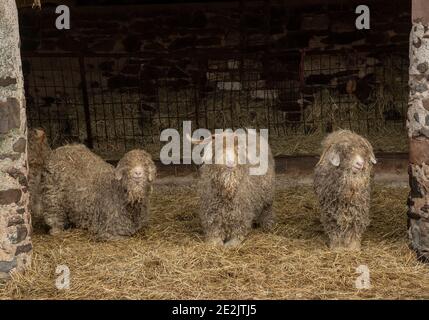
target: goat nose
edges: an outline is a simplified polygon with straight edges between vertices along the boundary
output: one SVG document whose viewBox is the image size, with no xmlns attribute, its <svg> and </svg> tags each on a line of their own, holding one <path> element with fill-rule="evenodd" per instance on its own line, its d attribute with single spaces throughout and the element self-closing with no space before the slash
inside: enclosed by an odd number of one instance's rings
<svg viewBox="0 0 429 320">
<path fill-rule="evenodd" d="M 144 172 L 143 171 L 140 167 L 139 169 L 135 169 L 133 172 L 133 177 L 138 178 L 144 177 L 143 176 Z"/>
<path fill-rule="evenodd" d="M 359 170 L 363 169 L 364 165 L 364 160 L 362 159 L 357 159 L 354 164 L 354 166 L 353 164 L 354 169 Z"/>
</svg>

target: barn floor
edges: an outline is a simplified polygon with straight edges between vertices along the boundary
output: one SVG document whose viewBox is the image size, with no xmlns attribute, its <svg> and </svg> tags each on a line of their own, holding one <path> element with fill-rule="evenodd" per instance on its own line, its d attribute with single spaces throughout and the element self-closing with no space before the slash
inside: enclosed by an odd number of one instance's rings
<svg viewBox="0 0 429 320">
<path fill-rule="evenodd" d="M 304 186 L 278 190 L 275 205 L 279 223 L 272 233 L 252 232 L 245 243 L 240 248 L 228 249 L 209 247 L 203 243 L 197 216 L 197 197 L 192 186 L 177 187 L 157 186 L 153 198 L 153 220 L 150 228 L 128 240 L 108 243 L 93 242 L 83 231 L 67 231 L 63 236 L 56 238 L 46 235 L 34 233 L 34 266 L 23 275 L 14 275 L 14 279 L 0 287 L 0 298 L 31 299 L 362 299 L 429 298 L 429 266 L 417 262 L 414 253 L 407 248 L 405 203 L 408 189 L 400 187 L 391 188 L 376 186 L 373 191 L 372 222 L 364 237 L 362 253 L 331 252 L 326 245 L 326 239 L 318 219 L 317 203 L 310 187 Z M 54 284 L 56 276 L 55 271 L 57 265 L 67 265 L 71 270 L 70 290 L 57 290 Z M 355 288 L 356 268 L 360 265 L 368 265 L 372 289 L 360 290 Z"/>
</svg>

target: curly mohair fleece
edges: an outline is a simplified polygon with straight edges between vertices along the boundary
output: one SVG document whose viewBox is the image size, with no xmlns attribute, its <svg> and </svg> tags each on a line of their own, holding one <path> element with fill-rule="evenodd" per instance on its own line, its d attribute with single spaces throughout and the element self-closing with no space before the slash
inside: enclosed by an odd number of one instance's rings
<svg viewBox="0 0 429 320">
<path fill-rule="evenodd" d="M 250 164 L 240 164 L 232 168 L 219 164 L 204 164 L 200 169 L 200 178 L 198 187 L 200 199 L 200 209 L 199 213 L 202 226 L 207 242 L 216 245 L 235 246 L 239 245 L 250 231 L 253 225 L 258 225 L 265 229 L 271 228 L 276 220 L 272 209 L 275 173 L 274 168 L 274 160 L 270 149 L 269 151 L 268 162 L 268 169 L 265 175 L 249 175 Z"/>
<path fill-rule="evenodd" d="M 45 167 L 42 178 L 44 216 L 46 224 L 51 227 L 51 235 L 63 230 L 66 224 L 70 224 L 78 228 L 87 229 L 99 240 L 113 240 L 133 235 L 146 223 L 149 213 L 149 197 L 152 190 L 152 182 L 156 173 L 156 168 L 149 154 L 142 150 L 133 150 L 125 154 L 118 164 L 116 168 L 106 162 L 83 145 L 67 145 L 53 151 Z M 140 169 L 138 178 L 133 176 L 135 168 Z"/>
<path fill-rule="evenodd" d="M 339 130 L 328 135 L 322 143 L 323 150 L 321 158 L 315 168 L 314 177 L 314 189 L 319 199 L 321 210 L 321 221 L 325 231 L 330 238 L 330 248 L 344 248 L 359 251 L 362 235 L 369 224 L 370 192 L 370 186 L 373 164 L 375 160 L 372 147 L 366 139 L 348 130 Z M 362 169 L 358 172 L 352 171 L 353 160 L 358 154 L 364 161 Z M 339 165 L 333 165 L 329 159 L 332 154 L 339 155 Z"/>
<path fill-rule="evenodd" d="M 30 202 L 29 206 L 31 214 L 32 226 L 39 228 L 44 226 L 41 203 L 41 195 L 40 184 L 42 172 L 46 162 L 50 154 L 51 149 L 48 143 L 46 135 L 43 129 L 30 128 L 28 132 L 28 159 L 29 173 L 28 178 L 30 197 Z"/>
</svg>

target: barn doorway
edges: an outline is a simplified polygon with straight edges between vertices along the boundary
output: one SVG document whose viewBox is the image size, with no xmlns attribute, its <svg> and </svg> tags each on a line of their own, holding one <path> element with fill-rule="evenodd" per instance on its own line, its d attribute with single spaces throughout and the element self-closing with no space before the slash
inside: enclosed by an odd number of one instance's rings
<svg viewBox="0 0 429 320">
<path fill-rule="evenodd" d="M 368 297 L 343 283 L 354 283 L 356 255 L 341 257 L 319 249 L 325 245 L 318 221 L 316 202 L 308 182 L 322 138 L 328 133 L 339 128 L 351 129 L 368 138 L 390 171 L 406 173 L 408 147 L 406 129 L 408 101 L 409 33 L 412 26 L 410 1 L 397 1 L 393 7 L 389 1 L 374 1 L 371 6 L 371 30 L 355 30 L 355 1 L 297 1 L 221 1 L 210 4 L 167 1 L 161 4 L 110 0 L 66 1 L 71 10 L 72 28 L 68 31 L 55 29 L 55 9 L 59 1 L 42 1 L 42 10 L 34 10 L 24 1 L 19 10 L 22 66 L 27 106 L 28 128 L 40 127 L 44 129 L 53 148 L 72 142 L 82 143 L 108 161 L 115 162 L 127 151 L 136 148 L 145 148 L 157 159 L 161 145 L 159 135 L 164 128 L 182 128 L 182 121 L 192 121 L 193 128 L 227 128 L 252 127 L 269 129 L 271 146 L 277 158 L 280 171 L 296 172 L 285 185 L 276 195 L 280 217 L 279 228 L 267 238 L 254 233 L 252 240 L 239 251 L 222 254 L 202 246 L 196 217 L 197 207 L 194 185 L 162 185 L 154 193 L 154 227 L 146 234 L 140 234 L 126 243 L 99 245 L 80 232 L 72 232 L 60 239 L 48 241 L 45 234 L 34 232 L 33 242 L 38 251 L 32 272 L 8 286 L 0 287 L 0 296 L 51 298 L 237 298 L 337 298 L 340 291 L 342 297 L 359 298 Z M 404 210 L 408 189 L 402 185 L 387 188 L 378 186 L 374 190 L 374 222 L 366 238 L 364 259 L 370 261 L 379 274 L 388 273 L 409 284 L 401 291 L 390 281 L 375 287 L 369 296 L 390 298 L 421 297 L 427 290 L 420 266 L 411 262 L 415 257 L 406 246 Z M 27 219 L 6 227 L 13 230 L 13 254 L 24 255 L 33 249 L 29 240 L 31 229 Z M 58 265 L 67 266 L 76 277 L 69 292 L 52 289 L 52 274 Z M 0 254 L 0 270 L 15 270 L 18 261 L 5 259 Z M 327 278 L 334 280 L 320 292 L 320 285 Z M 164 169 L 178 176 L 177 170 Z M 316 280 L 303 283 L 303 278 Z M 273 262 L 268 268 L 264 261 Z M 344 281 L 337 281 L 339 273 Z"/>
</svg>

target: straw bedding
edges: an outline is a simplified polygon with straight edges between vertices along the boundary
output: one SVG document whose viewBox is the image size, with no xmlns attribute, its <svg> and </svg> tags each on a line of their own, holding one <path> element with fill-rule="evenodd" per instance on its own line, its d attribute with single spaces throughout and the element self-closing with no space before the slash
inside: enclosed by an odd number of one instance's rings
<svg viewBox="0 0 429 320">
<path fill-rule="evenodd" d="M 32 268 L 24 274 L 14 274 L 12 280 L 0 286 L 0 299 L 154 299 L 345 299 L 378 298 L 385 299 L 408 298 L 429 298 L 429 267 L 417 261 L 414 254 L 407 248 L 406 225 L 406 204 L 407 188 L 391 188 L 376 186 L 372 193 L 371 224 L 363 237 L 361 253 L 334 252 L 328 249 L 327 238 L 319 221 L 319 211 L 317 201 L 310 187 L 283 188 L 277 191 L 274 203 L 274 209 L 278 217 L 278 224 L 270 234 L 258 230 L 252 231 L 242 245 L 236 248 L 210 247 L 203 243 L 202 234 L 197 215 L 197 194 L 194 186 L 157 186 L 153 193 L 151 226 L 129 239 L 115 242 L 94 242 L 87 233 L 77 230 L 69 230 L 62 236 L 56 238 L 36 231 L 33 237 L 34 253 Z M 55 288 L 56 265 L 67 265 L 71 271 L 70 290 L 59 290 Z M 369 266 L 372 289 L 360 290 L 355 288 L 356 268 L 361 264 Z"/>
</svg>

